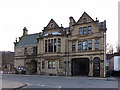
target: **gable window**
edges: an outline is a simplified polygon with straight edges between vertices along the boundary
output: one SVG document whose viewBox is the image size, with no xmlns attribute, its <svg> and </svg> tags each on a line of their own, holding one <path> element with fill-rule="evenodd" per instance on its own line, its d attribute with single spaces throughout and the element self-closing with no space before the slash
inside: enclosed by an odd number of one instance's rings
<svg viewBox="0 0 120 90">
<path fill-rule="evenodd" d="M 83 34 L 86 34 L 87 32 L 86 27 L 83 27 Z"/>
<path fill-rule="evenodd" d="M 99 39 L 96 39 L 95 42 L 95 50 L 99 50 Z"/>
<path fill-rule="evenodd" d="M 78 44 L 78 51 L 81 51 L 82 49 L 82 41 L 79 41 Z"/>
<path fill-rule="evenodd" d="M 89 35 L 92 31 L 92 27 L 90 26 L 88 26 L 88 33 Z"/>
<path fill-rule="evenodd" d="M 76 46 L 76 42 L 72 42 L 72 51 L 75 52 Z"/>
<path fill-rule="evenodd" d="M 83 22 L 86 22 L 87 20 L 87 18 L 83 18 Z"/>
<path fill-rule="evenodd" d="M 92 40 L 89 40 L 88 43 L 88 50 L 92 50 Z"/>
<path fill-rule="evenodd" d="M 83 41 L 83 50 L 87 50 L 87 41 Z"/>
<path fill-rule="evenodd" d="M 83 33 L 83 28 L 81 28 L 83 27 L 79 28 L 79 34 L 82 35 Z"/>
</svg>

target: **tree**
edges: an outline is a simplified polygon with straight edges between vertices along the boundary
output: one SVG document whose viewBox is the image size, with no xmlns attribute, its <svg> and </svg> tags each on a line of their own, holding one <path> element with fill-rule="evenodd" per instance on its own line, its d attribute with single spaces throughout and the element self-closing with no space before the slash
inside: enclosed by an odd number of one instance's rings
<svg viewBox="0 0 120 90">
<path fill-rule="evenodd" d="M 112 43 L 107 49 L 107 54 L 113 54 L 114 53 L 114 49 Z"/>
</svg>

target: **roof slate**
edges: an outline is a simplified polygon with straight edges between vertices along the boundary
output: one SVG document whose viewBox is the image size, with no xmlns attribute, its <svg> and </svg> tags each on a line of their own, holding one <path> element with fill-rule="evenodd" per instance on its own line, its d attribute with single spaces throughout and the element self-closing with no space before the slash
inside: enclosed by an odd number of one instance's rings
<svg viewBox="0 0 120 90">
<path fill-rule="evenodd" d="M 36 34 L 31 34 L 23 36 L 20 41 L 16 44 L 17 47 L 21 47 L 30 46 L 37 45 L 37 38 L 39 37 L 39 33 L 34 33 Z"/>
</svg>

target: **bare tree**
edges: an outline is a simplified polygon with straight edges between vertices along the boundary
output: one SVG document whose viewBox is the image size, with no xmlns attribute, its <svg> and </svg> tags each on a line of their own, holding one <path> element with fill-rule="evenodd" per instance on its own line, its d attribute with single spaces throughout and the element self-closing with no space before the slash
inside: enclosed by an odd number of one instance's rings
<svg viewBox="0 0 120 90">
<path fill-rule="evenodd" d="M 116 46 L 116 50 L 119 54 L 120 52 L 120 46 Z"/>
<path fill-rule="evenodd" d="M 110 45 L 107 49 L 107 53 L 109 54 L 113 54 L 114 52 L 114 50 L 113 45 Z"/>
</svg>

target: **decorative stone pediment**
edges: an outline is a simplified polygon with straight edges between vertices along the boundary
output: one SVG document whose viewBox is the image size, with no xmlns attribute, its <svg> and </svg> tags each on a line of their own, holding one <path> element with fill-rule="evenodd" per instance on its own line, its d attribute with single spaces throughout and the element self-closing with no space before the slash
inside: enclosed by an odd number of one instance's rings
<svg viewBox="0 0 120 90">
<path fill-rule="evenodd" d="M 52 18 L 46 27 L 45 27 L 43 31 L 54 29 L 60 28 L 59 27 L 58 25 Z"/>
<path fill-rule="evenodd" d="M 77 22 L 76 24 L 86 23 L 95 21 L 93 20 L 85 11 Z"/>
</svg>

